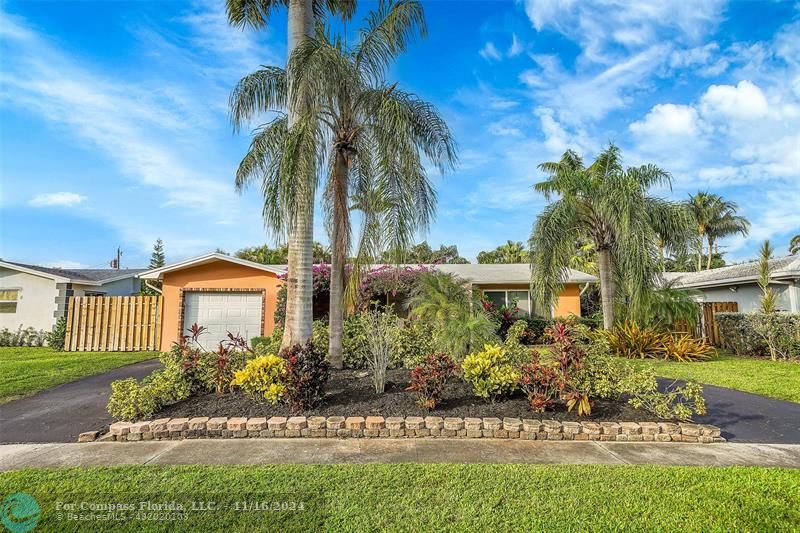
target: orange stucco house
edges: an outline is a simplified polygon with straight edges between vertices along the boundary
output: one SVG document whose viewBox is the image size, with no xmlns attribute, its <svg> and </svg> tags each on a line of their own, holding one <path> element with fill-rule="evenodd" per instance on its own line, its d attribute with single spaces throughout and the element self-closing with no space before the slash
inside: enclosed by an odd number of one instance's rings
<svg viewBox="0 0 800 533">
<path fill-rule="evenodd" d="M 208 328 L 203 343 L 206 348 L 212 349 L 218 341 L 227 338 L 227 331 L 238 333 L 247 339 L 261 335 L 268 335 L 273 331 L 278 291 L 282 282 L 280 277 L 286 270 L 286 265 L 265 265 L 217 253 L 212 253 L 142 273 L 138 276 L 144 281 L 161 280 L 163 293 L 161 350 L 166 351 L 188 327 L 195 323 Z M 523 311 L 549 315 L 554 317 L 580 315 L 580 285 L 596 281 L 596 277 L 569 269 L 562 293 L 554 306 L 548 311 L 537 308 L 529 293 L 530 269 L 527 264 L 467 264 L 463 265 L 434 265 L 435 269 L 456 275 L 468 281 L 474 290 L 480 290 L 486 298 L 500 305 L 515 302 Z"/>
</svg>

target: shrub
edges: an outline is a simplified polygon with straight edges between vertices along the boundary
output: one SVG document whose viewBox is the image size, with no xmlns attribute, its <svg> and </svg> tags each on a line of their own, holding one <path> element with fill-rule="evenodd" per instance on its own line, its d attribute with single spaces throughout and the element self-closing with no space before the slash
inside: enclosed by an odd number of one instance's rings
<svg viewBox="0 0 800 533">
<path fill-rule="evenodd" d="M 366 329 L 366 321 L 363 313 L 359 313 L 348 317 L 344 322 L 343 327 L 343 363 L 345 367 L 357 369 L 366 367 L 369 354 L 369 347 Z"/>
<path fill-rule="evenodd" d="M 47 333 L 46 336 L 47 345 L 53 349 L 59 351 L 63 351 L 64 349 L 66 332 L 66 317 L 60 317 L 57 321 L 51 332 Z"/>
<path fill-rule="evenodd" d="M 149 418 L 156 412 L 169 403 L 187 398 L 190 394 L 190 390 L 182 375 L 179 367 L 171 359 L 161 358 L 166 368 L 157 370 L 140 382 L 132 378 L 112 382 L 111 387 L 112 391 L 107 406 L 107 410 L 115 419 L 130 421 Z"/>
<path fill-rule="evenodd" d="M 640 327 L 635 321 L 627 321 L 613 329 L 600 333 L 613 351 L 619 356 L 630 358 L 658 358 L 661 353 L 661 349 L 668 336 L 651 327 Z"/>
<path fill-rule="evenodd" d="M 723 346 L 740 356 L 758 356 L 769 355 L 777 359 L 800 358 L 800 313 L 717 313 L 715 317 L 720 330 Z"/>
<path fill-rule="evenodd" d="M 259 336 L 251 338 L 251 345 L 253 352 L 257 355 L 262 355 L 277 354 L 280 350 L 283 334 L 283 328 L 275 327 L 270 336 Z"/>
<path fill-rule="evenodd" d="M 553 401 L 563 387 L 558 371 L 553 367 L 542 364 L 538 353 L 534 355 L 532 362 L 522 365 L 520 372 L 519 384 L 521 388 L 525 393 L 531 408 L 535 412 L 543 412 L 553 406 Z"/>
<path fill-rule="evenodd" d="M 256 402 L 266 401 L 272 404 L 277 404 L 284 400 L 286 388 L 281 380 L 286 368 L 286 361 L 280 357 L 273 355 L 266 355 L 257 357 L 248 361 L 243 369 L 235 372 L 231 385 L 239 387 Z"/>
<path fill-rule="evenodd" d="M 297 344 L 282 351 L 279 356 L 285 360 L 285 368 L 281 380 L 285 386 L 285 397 L 293 411 L 300 412 L 314 407 L 319 404 L 324 396 L 323 388 L 330 376 L 330 368 L 326 356 L 326 351 L 319 349 L 312 341 L 302 346 Z"/>
<path fill-rule="evenodd" d="M 414 368 L 422 364 L 426 360 L 427 356 L 435 351 L 434 334 L 433 328 L 425 322 L 418 320 L 406 320 L 403 327 L 399 328 L 398 332 L 398 336 L 392 360 L 392 366 L 399 364 L 407 368 Z"/>
<path fill-rule="evenodd" d="M 465 357 L 462 366 L 464 379 L 472 385 L 475 395 L 486 400 L 493 402 L 499 397 L 513 392 L 519 382 L 519 373 L 509 359 L 503 346 L 486 344 L 483 351 L 471 354 Z"/>
<path fill-rule="evenodd" d="M 523 342 L 527 334 L 527 322 L 524 320 L 519 320 L 507 329 L 505 340 L 503 344 L 505 348 L 508 357 L 512 363 L 518 366 L 531 360 L 531 348 Z"/>
<path fill-rule="evenodd" d="M 638 409 L 643 409 L 662 419 L 675 419 L 690 421 L 694 414 L 702 415 L 706 413 L 705 401 L 702 392 L 702 387 L 694 382 L 687 382 L 683 387 L 673 384 L 667 388 L 667 392 L 660 392 L 655 388 L 648 388 L 633 395 L 629 400 L 630 405 Z"/>
<path fill-rule="evenodd" d="M 716 353 L 713 347 L 705 342 L 703 339 L 697 339 L 691 336 L 687 335 L 674 336 L 668 335 L 659 350 L 660 353 L 665 360 L 673 360 L 683 362 L 689 362 L 709 359 Z"/>
<path fill-rule="evenodd" d="M 21 324 L 15 332 L 4 327 L 0 332 L 0 346 L 23 347 L 40 347 L 44 345 L 47 334 L 43 329 L 38 331 L 32 327 L 24 328 Z"/>
<path fill-rule="evenodd" d="M 426 357 L 422 364 L 412 370 L 410 383 L 407 390 L 417 393 L 417 404 L 422 408 L 430 410 L 435 408 L 441 402 L 447 380 L 455 374 L 456 364 L 449 356 L 443 353 L 436 353 Z"/>
<path fill-rule="evenodd" d="M 389 365 L 397 337 L 397 316 L 390 311 L 383 312 L 375 311 L 370 311 L 363 314 L 366 326 L 368 352 L 367 363 L 371 370 L 376 393 L 383 393 L 385 388 L 386 371 Z"/>
<path fill-rule="evenodd" d="M 547 328 L 553 325 L 553 321 L 554 320 L 538 316 L 530 316 L 525 319 L 532 343 L 537 344 L 541 344 L 546 341 L 545 332 Z"/>
</svg>

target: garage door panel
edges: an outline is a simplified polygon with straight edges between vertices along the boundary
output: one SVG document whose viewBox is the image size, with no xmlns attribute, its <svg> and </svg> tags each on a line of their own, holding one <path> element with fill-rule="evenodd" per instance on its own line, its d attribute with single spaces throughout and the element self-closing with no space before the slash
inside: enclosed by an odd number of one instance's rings
<svg viewBox="0 0 800 533">
<path fill-rule="evenodd" d="M 261 294 L 231 292 L 219 293 L 196 291 L 198 292 L 186 292 L 184 296 L 184 328 L 189 328 L 194 322 L 206 329 L 200 340 L 205 347 L 209 348 L 228 338 L 228 332 L 239 335 L 248 340 L 253 337 L 261 334 L 261 325 L 263 314 L 263 303 Z"/>
</svg>

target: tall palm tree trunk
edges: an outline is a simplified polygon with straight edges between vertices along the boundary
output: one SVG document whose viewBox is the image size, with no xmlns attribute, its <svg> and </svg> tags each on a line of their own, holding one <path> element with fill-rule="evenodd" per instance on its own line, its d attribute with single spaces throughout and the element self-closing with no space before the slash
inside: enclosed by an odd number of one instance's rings
<svg viewBox="0 0 800 533">
<path fill-rule="evenodd" d="M 329 311 L 329 362 L 333 368 L 341 369 L 343 365 L 343 351 L 342 347 L 344 307 L 345 275 L 349 235 L 348 187 L 349 169 L 346 159 L 341 152 L 337 152 L 333 172 L 333 181 L 331 185 L 332 197 L 331 254 L 330 298 Z"/>
<path fill-rule="evenodd" d="M 300 204 L 300 208 L 293 214 L 293 219 L 289 225 L 288 244 L 288 272 L 286 280 L 287 290 L 285 327 L 281 347 L 285 348 L 298 343 L 303 344 L 311 337 L 313 317 L 312 297 L 313 291 L 312 266 L 313 260 L 313 236 L 314 190 L 311 186 L 305 198 Z M 290 0 L 288 7 L 288 53 L 289 57 L 301 41 L 313 34 L 313 0 Z M 290 85 L 287 112 L 288 124 L 290 129 L 296 121 L 299 112 L 292 103 L 295 88 Z M 311 181 L 310 177 L 299 177 L 295 179 L 307 179 Z"/>
<path fill-rule="evenodd" d="M 709 236 L 708 241 L 708 247 L 707 270 L 711 269 L 713 253 L 713 245 L 714 241 L 712 237 Z"/>
<path fill-rule="evenodd" d="M 601 300 L 603 315 L 603 325 L 606 330 L 611 329 L 614 324 L 614 305 L 615 283 L 612 271 L 612 261 L 610 248 L 598 248 L 598 265 L 600 281 Z"/>
</svg>

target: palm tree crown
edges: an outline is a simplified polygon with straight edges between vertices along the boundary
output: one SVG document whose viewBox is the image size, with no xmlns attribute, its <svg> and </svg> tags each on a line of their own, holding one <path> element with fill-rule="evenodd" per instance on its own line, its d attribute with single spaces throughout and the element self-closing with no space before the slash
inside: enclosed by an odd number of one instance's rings
<svg viewBox="0 0 800 533">
<path fill-rule="evenodd" d="M 738 207 L 734 202 L 726 200 L 719 195 L 706 192 L 699 192 L 689 198 L 685 205 L 694 219 L 697 235 L 700 241 L 698 248 L 698 270 L 701 270 L 702 246 L 703 239 L 708 245 L 706 269 L 710 269 L 714 250 L 714 245 L 718 240 L 738 233 L 747 236 L 750 224 L 746 217 L 735 215 Z"/>
<path fill-rule="evenodd" d="M 588 168 L 580 156 L 572 150 L 565 152 L 560 161 L 543 163 L 538 168 L 548 174 L 548 178 L 534 187 L 550 201 L 558 194 L 558 199 L 551 202 L 538 217 L 530 237 L 532 276 L 531 286 L 539 304 L 548 306 L 554 302 L 567 275 L 567 269 L 574 252 L 575 243 L 584 237 L 590 239 L 597 250 L 605 328 L 610 328 L 614 322 L 614 300 L 624 296 L 629 307 L 634 308 L 642 303 L 644 295 L 659 274 L 658 234 L 672 241 L 685 232 L 687 223 L 685 212 L 666 200 L 648 195 L 649 188 L 658 185 L 669 185 L 672 181 L 669 173 L 653 165 L 623 168 L 620 149 L 610 144 Z"/>
</svg>

